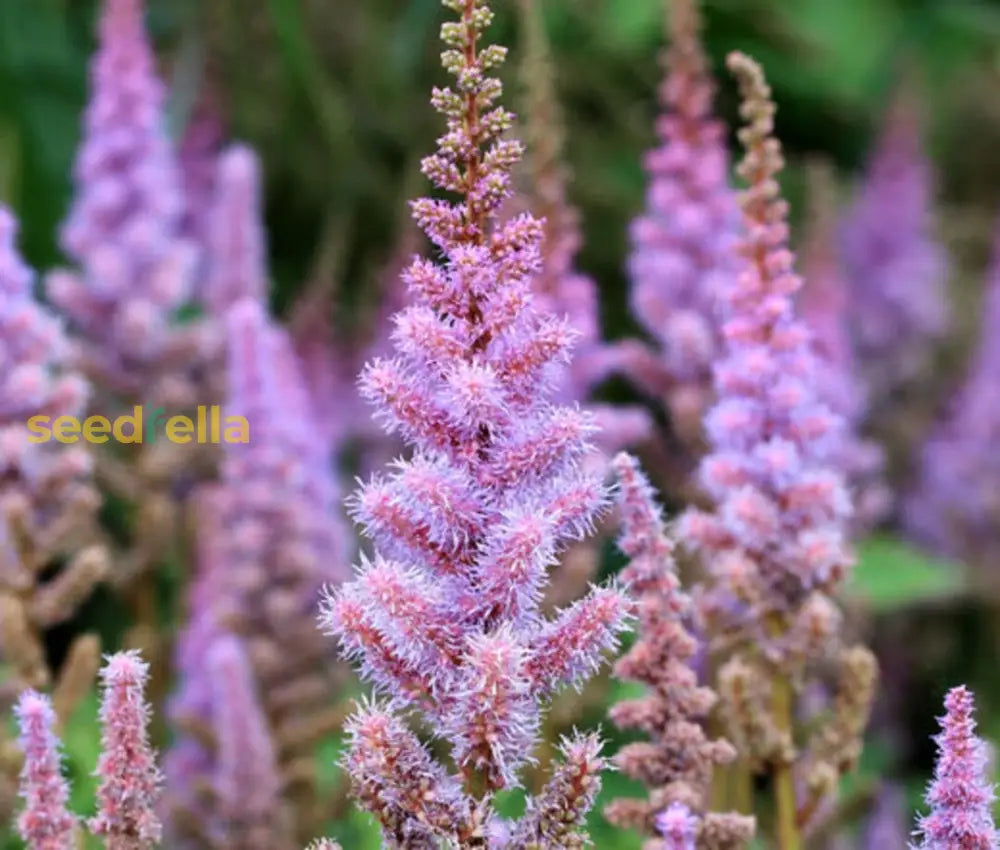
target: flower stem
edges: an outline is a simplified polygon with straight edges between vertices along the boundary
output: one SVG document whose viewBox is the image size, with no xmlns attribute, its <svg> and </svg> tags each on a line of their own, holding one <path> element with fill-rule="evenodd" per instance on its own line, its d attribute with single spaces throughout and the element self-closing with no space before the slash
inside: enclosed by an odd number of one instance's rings
<svg viewBox="0 0 1000 850">
<path fill-rule="evenodd" d="M 797 803 L 791 761 L 787 755 L 787 750 L 779 753 L 773 764 L 776 836 L 779 850 L 801 850 L 802 843 L 797 821 Z M 778 675 L 775 681 L 772 695 L 774 720 L 781 737 L 791 746 L 792 710 L 792 689 L 790 683 L 786 677 Z"/>
</svg>

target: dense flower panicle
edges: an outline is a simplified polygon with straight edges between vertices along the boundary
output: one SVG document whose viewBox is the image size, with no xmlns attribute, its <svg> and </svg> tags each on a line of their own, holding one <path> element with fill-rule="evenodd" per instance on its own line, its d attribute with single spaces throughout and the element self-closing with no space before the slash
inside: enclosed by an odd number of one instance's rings
<svg viewBox="0 0 1000 850">
<path fill-rule="evenodd" d="M 759 67 L 741 54 L 734 54 L 729 60 L 743 93 L 742 113 L 749 124 L 739 134 L 748 152 L 739 170 L 750 186 L 742 195 L 746 236 L 739 249 L 745 261 L 739 277 L 723 294 L 725 351 L 714 370 L 717 401 L 705 421 L 712 449 L 700 466 L 700 481 L 716 507 L 712 513 L 690 510 L 682 520 L 681 536 L 702 554 L 712 582 L 703 607 L 714 634 L 735 629 L 757 640 L 773 657 L 790 660 L 808 653 L 800 638 L 817 633 L 809 624 L 816 599 L 839 583 L 851 561 L 844 534 L 851 507 L 840 472 L 832 465 L 844 426 L 842 418 L 828 407 L 818 392 L 818 363 L 807 328 L 795 315 L 791 298 L 801 287 L 788 247 L 787 205 L 779 196 L 775 176 L 782 166 L 781 146 L 772 135 L 774 106 Z M 827 617 L 828 637 L 832 637 L 836 624 Z"/>
<path fill-rule="evenodd" d="M 717 301 L 738 273 L 733 249 L 739 230 L 739 215 L 734 194 L 727 184 L 728 158 L 723 124 L 712 117 L 712 102 L 715 88 L 701 43 L 698 0 L 681 0 L 671 3 L 671 46 L 666 55 L 667 73 L 659 93 L 663 112 L 656 123 L 660 146 L 647 154 L 645 165 L 649 180 L 645 211 L 631 227 L 632 248 L 629 263 L 632 311 L 658 344 L 659 352 L 645 352 L 636 346 L 626 353 L 626 368 L 635 380 L 656 397 L 668 395 L 675 415 L 698 421 L 709 396 L 712 365 L 721 346 Z"/>
<path fill-rule="evenodd" d="M 993 821 L 994 787 L 986 775 L 986 754 L 984 742 L 975 735 L 974 695 L 963 685 L 950 690 L 945 699 L 946 715 L 940 719 L 941 732 L 935 737 L 938 753 L 934 779 L 928 787 L 926 800 L 931 812 L 919 818 L 916 834 L 921 840 L 918 847 L 923 850 L 992 850 L 1000 845 L 1000 840 Z"/>
<path fill-rule="evenodd" d="M 243 144 L 233 144 L 219 156 L 211 212 L 206 225 L 207 261 L 202 299 L 210 311 L 222 318 L 231 306 L 246 297 L 261 301 L 265 300 L 268 286 L 264 229 L 261 218 L 260 169 L 258 158 L 252 149 Z"/>
<path fill-rule="evenodd" d="M 650 787 L 649 800 L 616 800 L 605 811 L 611 822 L 656 836 L 658 829 L 667 839 L 666 848 L 695 848 L 694 838 L 702 829 L 717 831 L 722 822 L 732 826 L 728 846 L 739 847 L 753 835 L 753 819 L 703 813 L 714 767 L 731 761 L 737 753 L 726 740 L 709 740 L 701 725 L 716 700 L 715 693 L 699 684 L 692 664 L 699 645 L 685 623 L 692 613 L 692 601 L 681 589 L 673 557 L 673 545 L 666 532 L 654 493 L 634 458 L 621 453 L 613 462 L 619 479 L 622 534 L 618 545 L 631 560 L 621 576 L 638 599 L 639 623 L 636 644 L 615 664 L 615 676 L 648 685 L 648 693 L 637 699 L 621 702 L 611 708 L 611 718 L 620 728 L 642 730 L 651 740 L 624 746 L 614 759 L 620 770 Z M 681 840 L 689 828 L 690 844 Z"/>
<path fill-rule="evenodd" d="M 932 231 L 930 164 L 921 148 L 915 95 L 902 88 L 890 105 L 860 193 L 842 228 L 842 252 L 850 285 L 851 325 L 854 330 L 858 363 L 874 404 L 888 400 L 893 392 L 918 376 L 927 363 L 929 344 L 944 333 L 948 320 L 945 290 L 947 259 Z"/>
<path fill-rule="evenodd" d="M 280 797 L 281 787 L 273 741 L 262 708 L 248 659 L 242 643 L 232 635 L 221 635 L 207 650 L 207 662 L 212 688 L 212 727 L 217 747 L 214 787 L 216 800 L 211 831 L 216 846 L 220 850 L 278 850 L 291 846 L 286 826 L 283 822 Z"/>
<path fill-rule="evenodd" d="M 24 801 L 24 808 L 17 820 L 17 830 L 29 850 L 76 850 L 77 819 L 68 811 L 69 788 L 61 773 L 61 759 L 58 741 L 53 731 L 56 719 L 50 700 L 45 696 L 27 689 L 21 695 L 15 708 L 15 713 L 20 731 L 20 747 L 24 755 L 24 763 L 21 773 L 20 795 Z"/>
<path fill-rule="evenodd" d="M 594 280 L 577 269 L 576 262 L 581 242 L 580 213 L 569 201 L 567 186 L 569 179 L 565 159 L 563 123 L 555 83 L 555 72 L 546 38 L 539 0 L 521 0 L 520 5 L 524 33 L 523 87 L 525 94 L 524 126 L 527 139 L 525 205 L 544 225 L 540 273 L 534 279 L 535 303 L 539 309 L 566 317 L 579 336 L 574 351 L 574 356 L 558 389 L 557 397 L 564 402 L 586 402 L 594 389 L 618 367 L 623 348 L 602 341 L 598 287 Z M 651 426 L 647 413 L 636 407 L 614 407 L 602 404 L 590 404 L 602 427 L 598 439 L 602 447 L 614 448 L 635 444 L 648 436 Z"/>
<path fill-rule="evenodd" d="M 105 0 L 100 21 L 98 51 L 93 61 L 91 99 L 85 116 L 84 137 L 74 172 L 76 196 L 61 235 L 62 248 L 78 269 L 51 273 L 46 284 L 49 297 L 67 317 L 84 344 L 87 367 L 118 391 L 135 393 L 147 390 L 151 370 L 185 355 L 191 343 L 170 328 L 172 315 L 190 296 L 197 258 L 196 246 L 180 234 L 184 207 L 179 173 L 166 131 L 163 111 L 164 87 L 156 75 L 154 57 L 143 26 L 143 0 Z"/>
<path fill-rule="evenodd" d="M 884 517 L 891 504 L 891 495 L 884 481 L 885 452 L 878 443 L 861 435 L 868 404 L 867 391 L 858 379 L 850 328 L 849 302 L 851 295 L 835 245 L 836 188 L 832 171 L 827 163 L 811 163 L 809 172 L 810 200 L 810 227 L 803 249 L 803 269 L 804 285 L 797 303 L 803 319 L 810 329 L 816 354 L 824 367 L 819 371 L 821 397 L 845 422 L 841 444 L 835 453 L 836 464 L 842 471 L 851 489 L 854 507 L 853 528 L 857 534 L 869 530 Z"/>
<path fill-rule="evenodd" d="M 144 693 L 149 666 L 133 651 L 125 651 L 108 657 L 101 671 L 102 693 L 100 716 L 102 727 L 102 752 L 94 774 L 100 779 L 97 793 L 98 813 L 88 824 L 95 835 L 104 836 L 106 850 L 148 850 L 159 844 L 162 828 L 155 810 L 161 793 L 162 779 L 148 736 L 149 709 Z"/>
<path fill-rule="evenodd" d="M 418 257 L 404 273 L 413 302 L 396 316 L 395 357 L 370 361 L 361 376 L 362 393 L 377 406 L 380 420 L 408 443 L 412 455 L 362 486 L 352 502 L 353 514 L 376 546 L 373 558 L 363 560 L 354 579 L 327 600 L 322 623 L 392 705 L 361 715 L 348 760 L 357 798 L 378 819 L 390 846 L 433 847 L 448 841 L 460 848 L 482 846 L 482 836 L 506 832 L 490 808 L 493 792 L 516 784 L 519 770 L 530 759 L 542 703 L 558 689 L 585 677 L 622 629 L 629 603 L 616 588 L 599 589 L 547 620 L 538 608 L 548 571 L 565 545 L 587 534 L 607 500 L 602 484 L 585 467 L 594 426 L 586 412 L 547 401 L 577 336 L 566 321 L 535 309 L 532 276 L 538 272 L 542 226 L 528 214 L 500 222 L 498 211 L 510 192 L 510 169 L 521 156 L 521 144 L 505 136 L 513 117 L 496 102 L 502 87 L 488 72 L 505 58 L 503 48 L 478 44 L 493 15 L 479 0 L 446 0 L 460 20 L 443 24 L 444 64 L 457 80 L 454 88 L 435 89 L 432 102 L 448 121 L 437 152 L 423 161 L 423 171 L 440 189 L 459 194 L 458 201 L 424 198 L 412 203 L 415 218 L 444 257 L 440 265 Z M 458 777 L 437 766 L 415 738 L 406 738 L 391 712 L 412 705 L 450 745 Z M 440 816 L 426 809 L 426 788 L 443 808 Z M 389 769 L 402 758 L 407 770 Z"/>
<path fill-rule="evenodd" d="M 87 383 L 68 367 L 68 345 L 60 322 L 33 299 L 33 274 L 16 249 L 17 222 L 10 211 L 0 205 L 0 646 L 21 685 L 40 688 L 47 684 L 49 676 L 40 634 L 47 628 L 70 617 L 106 573 L 107 564 L 101 550 L 84 545 L 96 539 L 95 517 L 100 500 L 91 483 L 92 459 L 86 449 L 52 440 L 34 443 L 28 424 L 33 416 L 78 416 L 90 392 Z M 59 562 L 64 564 L 53 576 L 50 569 Z"/>
<path fill-rule="evenodd" d="M 348 561 L 348 535 L 338 514 L 339 492 L 323 441 L 318 437 L 305 387 L 287 334 L 268 318 L 262 305 L 246 297 L 227 311 L 229 353 L 227 414 L 245 417 L 251 429 L 247 443 L 226 443 L 220 485 L 203 493 L 199 502 L 199 566 L 190 590 L 188 622 L 177 647 L 177 666 L 183 672 L 180 689 L 171 702 L 171 719 L 193 741 L 168 755 L 167 769 L 186 773 L 198 748 L 199 731 L 212 724 L 214 699 L 203 649 L 225 631 L 243 640 L 278 757 L 281 776 L 292 802 L 304 806 L 314 784 L 313 746 L 336 721 L 329 705 L 337 686 L 337 671 L 327 642 L 314 626 L 323 586 L 343 579 Z M 203 805 L 183 795 L 173 802 L 179 831 Z M 204 758 L 194 760 L 194 766 L 210 764 Z"/>
<path fill-rule="evenodd" d="M 920 479 L 904 505 L 904 523 L 910 537 L 942 553 L 985 568 L 993 567 L 1000 550 L 1000 458 L 995 448 L 1000 437 L 1000 400 L 996 391 L 996 377 L 1000 368 L 1000 231 L 998 227 L 995 239 L 994 258 L 985 289 L 979 341 L 962 387 L 920 452 Z"/>
</svg>

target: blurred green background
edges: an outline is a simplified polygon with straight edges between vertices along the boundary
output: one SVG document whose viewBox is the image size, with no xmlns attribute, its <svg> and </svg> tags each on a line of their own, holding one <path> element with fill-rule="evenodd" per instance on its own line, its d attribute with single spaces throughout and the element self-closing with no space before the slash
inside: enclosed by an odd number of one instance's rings
<svg viewBox="0 0 1000 850">
<path fill-rule="evenodd" d="M 440 123 L 426 102 L 430 87 L 444 77 L 437 64 L 439 0 L 149 0 L 151 27 L 171 90 L 171 131 L 179 135 L 202 86 L 215 89 L 229 136 L 256 145 L 264 160 L 274 308 L 285 311 L 323 246 L 335 245 L 344 321 L 372 291 L 406 224 L 404 200 L 421 186 L 415 164 L 431 148 Z M 763 62 L 779 103 L 778 130 L 791 158 L 785 185 L 796 215 L 802 207 L 801 163 L 818 152 L 836 163 L 846 195 L 862 164 L 880 115 L 901 66 L 914 67 L 923 95 L 926 138 L 938 175 L 938 224 L 956 262 L 951 288 L 958 307 L 958 340 L 975 328 L 974 302 L 1000 197 L 1000 2 L 981 0 L 712 0 L 705 7 L 707 45 L 717 69 L 728 50 L 739 48 Z M 569 129 L 567 156 L 575 177 L 570 192 L 581 209 L 587 238 L 579 263 L 601 283 L 604 330 L 612 337 L 630 333 L 624 270 L 627 222 L 641 207 L 644 182 L 639 156 L 652 144 L 663 30 L 663 0 L 542 0 Z M 946 686 L 965 680 L 979 691 L 985 732 L 1000 736 L 1000 682 L 995 673 L 999 643 L 995 609 L 965 590 L 961 567 L 933 563 L 894 538 L 891 529 L 863 546 L 850 600 L 851 619 L 878 651 L 886 679 L 858 786 L 885 775 L 906 781 L 916 796 L 929 771 L 933 719 Z M 94 44 L 92 0 L 0 0 L 0 197 L 21 216 L 23 250 L 38 269 L 58 263 L 57 228 L 67 208 L 70 170 L 87 90 L 86 64 Z M 85 777 L 97 754 L 93 704 L 87 704 L 67 736 L 81 808 L 92 791 Z M 498 0 L 493 38 L 511 46 L 508 102 L 516 109 L 519 101 L 517 4 Z M 337 828 L 350 849 L 376 846 L 359 816 Z M 595 816 L 595 840 L 601 848 L 638 848 L 638 840 L 611 834 Z M 733 87 L 722 78 L 717 109 L 732 126 L 735 115 Z M 963 345 L 942 357 L 941 388 L 951 385 Z M 332 783 L 336 741 L 319 756 Z M 584 724 L 602 722 L 599 709 Z"/>
</svg>

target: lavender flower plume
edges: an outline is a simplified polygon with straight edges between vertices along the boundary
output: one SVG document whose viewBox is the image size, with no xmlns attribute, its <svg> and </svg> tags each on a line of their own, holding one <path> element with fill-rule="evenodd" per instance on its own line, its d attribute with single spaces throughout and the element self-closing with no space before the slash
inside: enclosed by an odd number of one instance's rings
<svg viewBox="0 0 1000 850">
<path fill-rule="evenodd" d="M 20 746 L 24 756 L 24 763 L 21 773 L 20 795 L 24 801 L 24 808 L 17 820 L 17 830 L 29 850 L 75 850 L 76 842 L 77 819 L 68 811 L 69 788 L 61 772 L 61 759 L 58 741 L 54 733 L 55 713 L 48 697 L 27 689 L 21 695 L 15 708 L 15 712 L 20 730 Z"/>
<path fill-rule="evenodd" d="M 1000 436 L 1000 407 L 995 390 L 996 375 L 1000 365 L 1000 231 L 998 226 L 994 244 L 994 256 L 984 295 L 979 343 L 969 365 L 963 385 L 952 400 L 943 420 L 935 427 L 920 453 L 920 475 L 916 486 L 904 504 L 904 525 L 910 537 L 941 553 L 984 568 L 991 567 L 1000 551 L 1000 461 L 994 448 Z"/>
<path fill-rule="evenodd" d="M 161 368 L 164 360 L 178 357 L 177 340 L 170 326 L 172 315 L 190 295 L 196 263 L 195 246 L 181 235 L 183 200 L 177 165 L 166 133 L 163 110 L 164 88 L 155 71 L 155 60 L 143 25 L 143 0 L 105 0 L 100 18 L 98 51 L 91 67 L 91 99 L 86 112 L 83 139 L 74 170 L 75 198 L 61 234 L 61 246 L 78 270 L 54 272 L 47 280 L 47 292 L 84 343 L 87 365 L 120 392 L 146 391 L 150 374 Z"/>
<path fill-rule="evenodd" d="M 206 276 L 202 298 L 208 309 L 218 317 L 224 317 L 228 308 L 246 296 L 263 302 L 267 292 L 266 249 L 261 207 L 259 161 L 253 150 L 246 145 L 236 144 L 226 149 L 218 158 L 214 197 L 206 226 L 207 259 Z"/>
<path fill-rule="evenodd" d="M 844 537 L 851 507 L 840 471 L 831 463 L 844 427 L 842 418 L 828 407 L 819 393 L 818 364 L 807 328 L 795 315 L 792 298 L 801 286 L 788 245 L 787 204 L 780 198 L 775 176 L 783 165 L 780 144 L 772 135 L 775 108 L 759 67 L 742 54 L 733 54 L 729 61 L 745 99 L 741 111 L 748 124 L 739 133 L 747 153 L 738 171 L 750 184 L 741 197 L 746 235 L 739 245 L 744 267 L 735 281 L 724 293 L 724 350 L 715 368 L 716 402 L 705 419 L 712 450 L 700 465 L 700 481 L 716 508 L 711 512 L 690 510 L 681 521 L 681 536 L 700 552 L 711 577 L 704 611 L 713 634 L 734 630 L 763 647 L 774 661 L 800 661 L 832 638 L 836 628 L 835 608 L 826 596 L 844 576 L 851 559 Z"/>
<path fill-rule="evenodd" d="M 101 673 L 103 689 L 100 712 L 102 728 L 102 751 L 95 774 L 99 779 L 97 815 L 88 822 L 93 834 L 104 837 L 106 850 L 149 850 L 159 843 L 162 827 L 155 811 L 161 793 L 162 779 L 149 741 L 147 728 L 150 712 L 144 693 L 149 667 L 135 651 L 125 651 L 108 657 Z"/>
<path fill-rule="evenodd" d="M 934 778 L 927 790 L 926 800 L 931 812 L 920 817 L 916 834 L 920 839 L 919 850 L 991 850 L 1000 846 L 1000 838 L 994 826 L 992 810 L 995 797 L 994 789 L 985 774 L 986 755 L 984 743 L 975 735 L 974 696 L 964 685 L 950 690 L 945 699 L 946 715 L 939 720 L 941 731 L 935 738 L 938 754 Z"/>
<path fill-rule="evenodd" d="M 86 545 L 96 539 L 96 511 L 101 501 L 91 483 L 92 457 L 84 448 L 51 440 L 39 443 L 28 423 L 35 417 L 79 416 L 90 392 L 87 383 L 68 366 L 69 348 L 61 323 L 33 299 L 33 271 L 23 262 L 16 248 L 17 222 L 9 210 L 0 205 L 0 650 L 21 687 L 43 688 L 51 681 L 41 637 L 45 629 L 69 618 L 107 572 L 103 550 Z"/>
<path fill-rule="evenodd" d="M 338 670 L 330 663 L 331 649 L 314 625 L 323 586 L 343 579 L 348 561 L 347 534 L 338 513 L 339 492 L 323 441 L 319 439 L 299 366 L 286 333 L 269 318 L 261 304 L 246 297 L 229 309 L 226 319 L 229 352 L 227 414 L 245 417 L 250 429 L 248 442 L 226 443 L 219 485 L 202 493 L 199 500 L 199 567 L 189 594 L 189 617 L 176 649 L 181 685 L 171 702 L 170 717 L 182 734 L 167 758 L 169 775 L 198 776 L 213 786 L 218 761 L 201 750 L 205 736 L 211 741 L 218 694 L 213 696 L 211 671 L 206 666 L 204 648 L 228 631 L 244 642 L 278 759 L 278 769 L 283 783 L 282 806 L 294 806 L 299 814 L 311 807 L 315 789 L 314 746 L 336 723 L 329 705 L 338 687 Z M 172 829 L 181 832 L 213 815 L 213 804 L 185 792 L 170 797 Z"/>
<path fill-rule="evenodd" d="M 490 804 L 495 791 L 517 784 L 519 770 L 531 758 L 542 705 L 562 686 L 586 680 L 621 630 L 629 604 L 616 587 L 601 588 L 547 620 L 538 609 L 549 569 L 564 545 L 585 535 L 606 502 L 606 491 L 584 467 L 593 426 L 586 412 L 550 403 L 548 375 L 567 361 L 574 336 L 566 321 L 534 309 L 531 277 L 538 271 L 541 225 L 528 214 L 500 223 L 497 212 L 509 194 L 510 170 L 522 154 L 519 142 L 504 137 L 513 117 L 496 102 L 502 86 L 488 73 L 505 58 L 503 48 L 478 44 L 493 15 L 479 0 L 446 0 L 460 20 L 443 24 L 444 65 L 456 78 L 456 88 L 435 89 L 431 102 L 448 120 L 437 153 L 424 159 L 423 170 L 441 189 L 460 195 L 457 201 L 424 198 L 413 203 L 414 216 L 444 257 L 440 265 L 418 257 L 405 274 L 414 303 L 395 316 L 395 358 L 369 362 L 360 380 L 363 394 L 377 405 L 380 419 L 407 442 L 413 454 L 363 486 L 353 499 L 353 513 L 376 548 L 354 578 L 326 601 L 322 623 L 390 703 L 365 712 L 355 722 L 348 762 L 358 798 L 379 821 L 388 843 L 421 848 L 448 841 L 457 848 L 480 846 L 495 820 Z M 436 763 L 398 720 L 397 710 L 414 707 L 450 746 L 455 775 Z"/>
<path fill-rule="evenodd" d="M 599 293 L 596 282 L 577 268 L 577 256 L 582 240 L 579 211 L 572 205 L 568 196 L 569 173 L 565 161 L 564 128 L 555 81 L 555 75 L 538 0 L 520 0 L 520 10 L 524 33 L 523 85 L 525 96 L 525 131 L 527 138 L 526 175 L 530 188 L 525 192 L 527 206 L 544 224 L 540 273 L 535 278 L 535 302 L 538 309 L 566 316 L 579 335 L 573 359 L 558 389 L 557 398 L 565 403 L 585 403 L 596 388 L 617 367 L 620 356 L 619 346 L 606 344 L 601 337 Z M 615 407 L 603 404 L 590 405 L 602 428 L 599 438 L 602 447 L 613 449 L 643 441 L 651 430 L 648 414 L 636 407 Z"/>
<path fill-rule="evenodd" d="M 649 689 L 643 697 L 617 703 L 609 712 L 617 727 L 643 731 L 651 740 L 625 745 L 615 757 L 615 763 L 625 774 L 644 783 L 650 789 L 649 800 L 618 799 L 605 810 L 609 820 L 619 826 L 637 829 L 651 835 L 664 834 L 667 848 L 694 848 L 694 837 L 703 830 L 725 838 L 727 847 L 744 846 L 754 833 L 754 819 L 704 812 L 714 767 L 730 763 L 737 753 L 724 739 L 709 740 L 701 725 L 717 698 L 710 688 L 699 686 L 692 662 L 699 645 L 684 623 L 692 615 L 692 600 L 681 590 L 672 548 L 652 489 L 634 458 L 621 453 L 613 463 L 619 480 L 622 534 L 618 546 L 631 559 L 622 576 L 639 603 L 639 626 L 636 644 L 614 665 L 617 678 L 644 683 Z M 690 845 L 682 838 L 690 826 Z M 663 828 L 664 818 L 670 825 L 668 831 Z"/>
<path fill-rule="evenodd" d="M 712 102 L 715 88 L 701 42 L 698 0 L 679 0 L 670 5 L 671 46 L 666 56 L 667 73 L 660 90 L 661 114 L 657 121 L 658 147 L 647 154 L 645 164 L 648 180 L 645 211 L 631 225 L 630 269 L 632 311 L 658 344 L 655 352 L 633 346 L 626 356 L 626 370 L 643 388 L 659 398 L 668 393 L 673 413 L 685 421 L 699 421 L 710 391 L 711 367 L 721 346 L 717 299 L 737 273 L 733 249 L 740 224 L 734 195 L 727 183 L 728 159 L 723 125 L 712 117 Z"/>
<path fill-rule="evenodd" d="M 217 850 L 277 850 L 290 845 L 281 810 L 281 784 L 277 768 L 274 743 L 260 702 L 249 661 L 242 643 L 233 635 L 221 635 L 207 650 L 207 663 L 212 687 L 213 728 L 217 749 L 217 760 L 214 783 L 216 804 L 211 831 Z"/>
<path fill-rule="evenodd" d="M 835 460 L 852 491 L 855 509 L 851 529 L 858 535 L 871 530 L 884 517 L 891 505 L 891 495 L 884 480 L 885 452 L 878 443 L 862 436 L 868 405 L 867 391 L 859 379 L 850 328 L 850 290 L 836 249 L 835 224 L 836 187 L 832 170 L 827 163 L 812 162 L 808 171 L 810 194 L 810 226 L 803 249 L 804 286 L 797 301 L 803 320 L 810 328 L 816 355 L 824 367 L 820 372 L 820 395 L 830 408 L 844 419 L 845 426 Z"/>
<path fill-rule="evenodd" d="M 948 320 L 944 287 L 948 262 L 932 231 L 930 166 L 920 146 L 919 125 L 914 94 L 902 88 L 890 104 L 858 198 L 843 225 L 842 246 L 845 267 L 851 286 L 852 325 L 855 330 L 858 364 L 873 400 L 888 399 L 892 393 L 919 375 L 927 360 L 929 344 L 944 333 Z"/>
</svg>

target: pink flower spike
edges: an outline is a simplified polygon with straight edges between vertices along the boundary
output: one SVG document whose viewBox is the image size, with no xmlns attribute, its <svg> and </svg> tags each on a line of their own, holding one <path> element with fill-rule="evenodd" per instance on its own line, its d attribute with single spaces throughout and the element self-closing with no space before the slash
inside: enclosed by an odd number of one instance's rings
<svg viewBox="0 0 1000 850">
<path fill-rule="evenodd" d="M 55 715 L 49 698 L 30 689 L 22 693 L 14 710 L 20 730 L 20 746 L 25 758 L 20 777 L 20 795 L 26 804 L 17 821 L 18 833 L 26 843 L 29 850 L 71 850 L 75 849 L 76 819 L 66 808 L 69 795 L 68 784 L 61 774 L 61 758 L 58 741 L 53 731 Z"/>
<path fill-rule="evenodd" d="M 97 816 L 91 819 L 89 826 L 94 835 L 104 836 L 106 850 L 150 850 L 160 841 L 161 825 L 154 811 L 160 797 L 162 780 L 148 737 L 147 727 L 150 711 L 144 693 L 149 668 L 137 651 L 123 651 L 108 657 L 100 675 L 103 688 L 100 716 L 102 727 L 102 752 L 95 774 L 100 779 Z"/>
<path fill-rule="evenodd" d="M 934 779 L 927 790 L 926 800 L 931 810 L 929 814 L 920 817 L 916 834 L 923 837 L 918 850 L 993 850 L 1000 845 L 1000 838 L 994 826 L 992 811 L 995 798 L 994 787 L 987 781 L 986 772 L 987 757 L 984 742 L 975 735 L 974 700 L 973 693 L 963 685 L 951 689 L 945 699 L 946 715 L 938 720 L 942 730 L 934 739 L 939 750 Z"/>
</svg>

